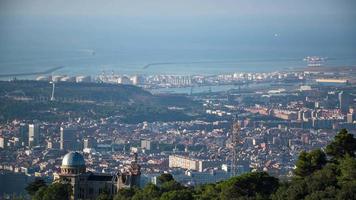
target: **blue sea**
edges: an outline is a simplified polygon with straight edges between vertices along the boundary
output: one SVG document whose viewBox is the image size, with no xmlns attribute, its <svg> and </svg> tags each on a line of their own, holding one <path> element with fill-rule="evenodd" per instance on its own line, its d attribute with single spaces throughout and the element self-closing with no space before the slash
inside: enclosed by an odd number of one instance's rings
<svg viewBox="0 0 356 200">
<path fill-rule="evenodd" d="M 198 75 L 224 74 L 234 72 L 264 72 L 293 69 L 303 67 L 307 65 L 302 59 L 307 56 L 314 56 L 329 57 L 324 66 L 356 66 L 356 27 L 350 23 L 335 24 L 331 18 L 327 23 L 322 20 L 310 20 L 305 23 L 291 23 L 292 19 L 286 21 L 282 19 L 268 19 L 268 21 L 253 17 L 241 20 L 225 19 L 193 19 L 143 19 L 121 18 L 51 17 L 15 17 L 1 17 L 0 22 L 0 74 L 38 72 L 59 66 L 65 66 L 52 74 L 71 75 L 90 75 L 94 76 L 104 72 L 130 75 L 137 74 L 159 74 Z"/>
</svg>

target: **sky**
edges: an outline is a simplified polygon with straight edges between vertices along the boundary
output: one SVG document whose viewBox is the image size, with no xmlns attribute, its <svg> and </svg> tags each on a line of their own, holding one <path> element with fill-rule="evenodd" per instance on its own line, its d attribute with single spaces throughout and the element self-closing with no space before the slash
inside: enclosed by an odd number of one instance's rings
<svg viewBox="0 0 356 200">
<path fill-rule="evenodd" d="M 23 16 L 34 15 L 47 16 L 52 15 L 63 16 L 74 15 L 97 16 L 105 16 L 109 15 L 122 16 L 140 17 L 160 16 L 164 17 L 183 16 L 237 16 L 252 15 L 275 16 L 287 16 L 295 15 L 299 16 L 306 15 L 312 16 L 325 15 L 355 15 L 355 10 L 356 2 L 353 0 L 125 0 L 127 1 L 119 0 L 55 0 L 1 0 L 0 7 L 1 15 L 25 15 Z"/>
</svg>

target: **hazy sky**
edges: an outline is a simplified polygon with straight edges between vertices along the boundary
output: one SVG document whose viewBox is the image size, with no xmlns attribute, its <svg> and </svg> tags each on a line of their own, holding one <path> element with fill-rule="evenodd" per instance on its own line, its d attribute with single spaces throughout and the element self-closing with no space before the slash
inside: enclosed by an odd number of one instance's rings
<svg viewBox="0 0 356 200">
<path fill-rule="evenodd" d="M 101 15 L 141 16 L 218 16 L 216 15 L 229 16 L 258 15 L 351 15 L 355 15 L 356 11 L 356 1 L 352 0 L 125 0 L 127 1 L 119 0 L 0 0 L 0 13 L 3 15 L 86 15 L 90 16 Z"/>
<path fill-rule="evenodd" d="M 0 50 L 14 48 L 24 50 L 29 47 L 50 49 L 69 48 L 105 48 L 109 49 L 118 48 L 136 48 L 152 49 L 157 48 L 188 49 L 204 49 L 258 48 L 281 47 L 280 52 L 288 48 L 308 50 L 312 52 L 317 48 L 323 50 L 327 48 L 342 48 L 346 51 L 355 54 L 356 44 L 356 0 L 129 0 L 125 1 L 121 0 L 0 0 Z"/>
</svg>

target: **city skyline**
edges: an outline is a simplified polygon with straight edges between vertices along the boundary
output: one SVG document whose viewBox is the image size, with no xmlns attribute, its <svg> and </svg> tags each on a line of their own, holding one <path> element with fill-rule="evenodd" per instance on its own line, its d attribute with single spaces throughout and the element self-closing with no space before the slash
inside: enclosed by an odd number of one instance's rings
<svg viewBox="0 0 356 200">
<path fill-rule="evenodd" d="M 219 200 L 242 199 L 290 200 L 333 199 L 354 200 L 356 196 L 356 2 L 349 0 L 314 0 L 310 1 L 278 0 L 271 1 L 249 0 L 199 0 L 165 1 L 123 0 L 93 1 L 0 0 L 0 199 L 47 200 Z"/>
</svg>

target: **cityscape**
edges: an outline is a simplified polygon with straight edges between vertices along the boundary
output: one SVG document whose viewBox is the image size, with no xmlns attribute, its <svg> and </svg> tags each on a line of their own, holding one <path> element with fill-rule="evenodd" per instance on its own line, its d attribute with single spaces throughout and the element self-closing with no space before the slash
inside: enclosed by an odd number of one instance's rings
<svg viewBox="0 0 356 200">
<path fill-rule="evenodd" d="M 53 68 L 32 68 L 25 71 L 10 71 L 11 66 L 31 64 L 32 60 L 23 56 L 17 65 L 10 56 L 0 57 L 0 199 L 54 199 L 149 200 L 271 199 L 275 200 L 290 199 L 356 199 L 356 87 L 355 36 L 351 40 L 350 58 L 342 64 L 334 64 L 342 58 L 324 53 L 316 56 L 307 52 L 292 61 L 302 64 L 267 70 L 248 70 L 250 62 L 245 61 L 246 66 L 232 62 L 213 61 L 169 62 L 152 61 L 135 71 L 126 71 L 122 68 L 102 69 L 97 64 L 98 71 L 77 71 L 70 66 L 81 63 L 73 58 L 73 63 Z M 13 12 L 40 12 L 31 5 L 19 5 L 8 1 L 2 3 L 7 9 L 4 16 L 0 14 L 0 23 L 7 27 Z M 337 11 L 349 13 L 353 16 L 355 12 L 344 8 L 348 5 L 356 9 L 356 4 L 343 0 L 339 3 L 325 3 L 325 8 L 337 7 Z M 102 51 L 84 49 L 79 52 L 87 54 L 84 61 L 94 66 Z M 209 4 L 227 7 L 237 4 L 209 0 L 203 7 L 211 12 Z M 179 64 L 190 66 L 199 65 L 195 70 L 179 73 Z M 175 68 L 170 71 L 144 71 L 162 65 Z M 203 67 L 216 69 L 216 73 L 196 73 Z M 39 0 L 41 6 L 46 5 L 50 11 L 41 11 L 43 16 L 50 15 L 51 5 Z M 13 38 L 0 29 L 0 41 Z M 238 1 L 244 6 L 255 6 L 256 2 Z M 8 54 L 11 45 L 7 43 L 0 50 Z M 158 1 L 163 8 L 170 9 L 171 5 Z M 203 11 L 195 8 L 186 10 L 193 13 Z M 90 2 L 88 8 L 103 5 Z M 123 3 L 129 9 L 121 11 L 131 13 L 129 4 Z M 274 40 L 284 35 L 276 32 Z M 179 8 L 180 3 L 174 3 L 174 9 Z M 105 10 L 112 12 L 111 8 L 104 6 Z M 299 6 L 304 7 L 306 2 L 302 1 Z M 349 31 L 355 32 L 355 24 Z M 64 34 L 67 28 L 60 27 Z"/>
</svg>

